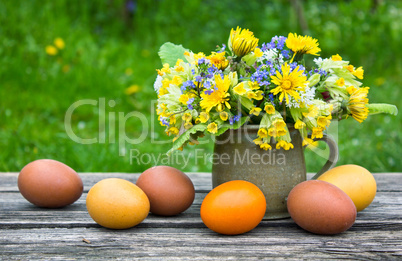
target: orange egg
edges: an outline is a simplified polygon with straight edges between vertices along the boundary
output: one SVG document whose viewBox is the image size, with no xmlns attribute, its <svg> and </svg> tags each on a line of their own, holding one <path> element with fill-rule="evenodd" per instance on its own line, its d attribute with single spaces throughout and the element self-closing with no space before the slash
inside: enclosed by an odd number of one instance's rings
<svg viewBox="0 0 402 261">
<path fill-rule="evenodd" d="M 100 181 L 93 186 L 88 193 L 86 201 L 87 210 L 92 219 L 100 225 L 112 229 L 126 229 L 137 225 L 143 221 L 148 215 L 150 207 L 149 201 L 145 193 L 136 185 L 124 179 L 112 178 L 108 178 Z"/>
<path fill-rule="evenodd" d="M 208 193 L 202 203 L 200 211 L 202 220 L 207 227 L 216 232 L 222 234 L 233 235 L 245 233 L 256 227 L 264 217 L 266 209 L 266 200 L 261 190 L 255 185 L 247 181 L 239 180 L 235 180 L 224 183 L 218 186 Z"/>
</svg>

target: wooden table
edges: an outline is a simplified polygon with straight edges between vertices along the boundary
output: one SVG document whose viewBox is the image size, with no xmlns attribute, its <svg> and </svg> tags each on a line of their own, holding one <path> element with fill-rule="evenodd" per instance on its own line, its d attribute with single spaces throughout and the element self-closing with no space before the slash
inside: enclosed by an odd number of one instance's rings
<svg viewBox="0 0 402 261">
<path fill-rule="evenodd" d="M 375 174 L 378 186 L 378 192 L 372 204 L 366 209 L 358 214 L 355 224 L 346 232 L 332 236 L 322 236 L 309 233 L 301 229 L 290 219 L 270 221 L 262 221 L 258 227 L 246 234 L 235 236 L 224 236 L 209 230 L 202 222 L 199 215 L 200 203 L 211 188 L 211 175 L 207 173 L 188 173 L 196 188 L 196 198 L 191 208 L 178 216 L 170 217 L 162 217 L 150 215 L 138 226 L 125 230 L 112 230 L 100 227 L 91 219 L 86 210 L 85 201 L 88 190 L 97 182 L 105 178 L 116 177 L 135 182 L 139 174 L 107 173 L 80 173 L 85 186 L 83 195 L 76 203 L 61 209 L 45 209 L 36 207 L 27 202 L 18 191 L 17 182 L 18 173 L 0 173 L 0 260 L 27 260 L 40 259 L 44 260 L 107 259 L 131 259 L 142 258 L 158 260 L 181 259 L 201 260 L 216 259 L 231 259 L 235 260 L 248 259 L 319 259 L 402 260 L 402 198 L 401 189 L 402 173 L 389 173 Z"/>
</svg>

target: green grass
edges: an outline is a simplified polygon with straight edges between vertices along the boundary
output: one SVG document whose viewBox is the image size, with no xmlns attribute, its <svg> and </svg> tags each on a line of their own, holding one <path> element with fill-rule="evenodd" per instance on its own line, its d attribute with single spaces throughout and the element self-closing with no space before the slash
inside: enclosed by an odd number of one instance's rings
<svg viewBox="0 0 402 261">
<path fill-rule="evenodd" d="M 196 159 L 196 154 L 213 152 L 213 142 L 186 149 L 174 159 L 179 162 L 169 162 L 161 155 L 169 149 L 170 143 L 154 144 L 153 139 L 168 140 L 157 120 L 151 117 L 152 101 L 157 98 L 152 87 L 156 75 L 155 69 L 161 66 L 157 53 L 160 45 L 167 41 L 179 43 L 192 50 L 208 52 L 226 41 L 231 28 L 238 26 L 250 28 L 263 43 L 275 35 L 285 35 L 289 32 L 303 33 L 291 7 L 284 1 L 275 1 L 269 4 L 239 1 L 139 1 L 133 12 L 125 11 L 124 1 L 83 1 L 72 4 L 68 1 L 26 1 L 18 6 L 12 1 L 0 0 L 0 171 L 19 171 L 26 163 L 41 158 L 51 158 L 64 162 L 78 171 L 140 172 L 157 163 L 146 155 L 162 156 L 162 162 L 181 168 L 185 171 L 209 171 L 212 164 Z M 402 109 L 400 85 L 402 81 L 401 47 L 402 23 L 402 4 L 398 2 L 382 3 L 375 12 L 371 11 L 371 1 L 304 1 L 304 13 L 309 29 L 305 32 L 319 40 L 323 58 L 338 53 L 346 60 L 357 66 L 363 66 L 365 70 L 364 84 L 371 87 L 369 95 L 370 102 L 383 102 L 395 104 Z M 401 116 L 376 115 L 359 124 L 352 119 L 340 122 L 338 140 L 340 152 L 340 164 L 352 163 L 361 165 L 374 172 L 402 171 Z M 104 98 L 106 102 L 104 114 L 98 111 L 99 106 L 83 105 L 73 112 L 72 127 L 77 136 L 84 138 L 106 137 L 105 141 L 86 145 L 75 142 L 66 133 L 64 122 L 65 113 L 73 103 L 83 99 L 90 99 L 99 103 Z M 139 138 L 143 130 L 149 133 L 141 143 L 119 145 L 119 138 L 125 138 L 119 132 L 119 113 L 126 115 L 134 111 L 141 112 L 149 122 L 145 127 L 140 119 L 133 117 L 127 120 L 124 128 L 129 138 Z M 45 54 L 45 48 L 57 37 L 63 38 L 67 46 L 56 57 Z M 326 160 L 306 150 L 307 171 L 317 171 Z M 143 163 L 130 162 L 130 150 L 138 151 Z M 124 90 L 134 84 L 139 86 L 139 91 L 131 95 L 125 95 Z M 103 118 L 106 123 L 105 133 L 99 133 L 99 123 Z M 186 167 L 183 158 L 191 157 Z M 115 124 L 114 128 L 109 128 L 110 121 Z M 115 106 L 109 106 L 109 101 L 115 102 Z M 127 156 L 119 156 L 125 150 Z M 126 72 L 129 67 L 133 74 Z"/>
</svg>

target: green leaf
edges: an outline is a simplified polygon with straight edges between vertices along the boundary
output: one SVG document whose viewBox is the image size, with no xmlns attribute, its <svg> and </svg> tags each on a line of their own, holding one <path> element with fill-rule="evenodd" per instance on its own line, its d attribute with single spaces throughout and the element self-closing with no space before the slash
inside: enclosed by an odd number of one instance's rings
<svg viewBox="0 0 402 261">
<path fill-rule="evenodd" d="M 397 116 L 396 115 L 398 114 L 398 110 L 396 106 L 395 105 L 387 104 L 367 104 L 367 106 L 369 110 L 369 115 L 377 114 L 381 113 L 385 113 L 389 114 Z"/>
<path fill-rule="evenodd" d="M 207 126 L 206 124 L 198 124 L 194 126 L 180 135 L 173 143 L 173 147 L 167 152 L 167 155 L 169 155 L 179 148 L 188 141 L 190 140 L 191 135 L 196 133 L 199 132 L 203 132 L 206 130 Z"/>
<path fill-rule="evenodd" d="M 215 135 L 218 136 L 222 134 L 229 129 L 233 129 L 235 130 L 239 128 L 244 125 L 245 122 L 249 120 L 249 118 L 250 117 L 247 116 L 243 117 L 237 122 L 232 125 L 228 124 L 225 124 L 221 127 L 219 129 Z"/>
<path fill-rule="evenodd" d="M 179 59 L 185 60 L 184 52 L 189 50 L 185 49 L 182 45 L 176 45 L 170 42 L 165 42 L 160 48 L 158 53 L 160 58 L 161 58 L 162 64 L 168 63 L 170 67 L 171 66 L 174 66 L 176 63 L 178 59 Z"/>
</svg>

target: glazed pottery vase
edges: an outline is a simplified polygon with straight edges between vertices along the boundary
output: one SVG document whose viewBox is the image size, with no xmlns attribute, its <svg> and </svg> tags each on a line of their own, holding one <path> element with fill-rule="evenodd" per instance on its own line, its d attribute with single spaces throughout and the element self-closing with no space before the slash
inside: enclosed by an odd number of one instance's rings
<svg viewBox="0 0 402 261">
<path fill-rule="evenodd" d="M 221 135 L 216 137 L 214 149 L 214 154 L 212 168 L 212 185 L 215 187 L 230 180 L 246 180 L 258 186 L 264 194 L 266 199 L 267 205 L 265 219 L 277 219 L 289 217 L 286 204 L 287 197 L 292 188 L 301 182 L 306 181 L 306 170 L 304 154 L 304 149 L 302 145 L 302 138 L 298 130 L 294 129 L 293 125 L 288 125 L 292 143 L 294 148 L 289 150 L 279 149 L 275 149 L 275 144 L 271 144 L 272 150 L 265 151 L 252 141 L 257 138 L 258 125 L 246 125 L 236 130 L 229 130 Z M 324 137 L 316 140 L 324 140 L 329 146 L 330 151 L 329 159 L 323 167 L 313 178 L 317 178 L 321 174 L 334 166 L 338 158 L 338 150 L 336 142 L 324 133 Z"/>
</svg>

